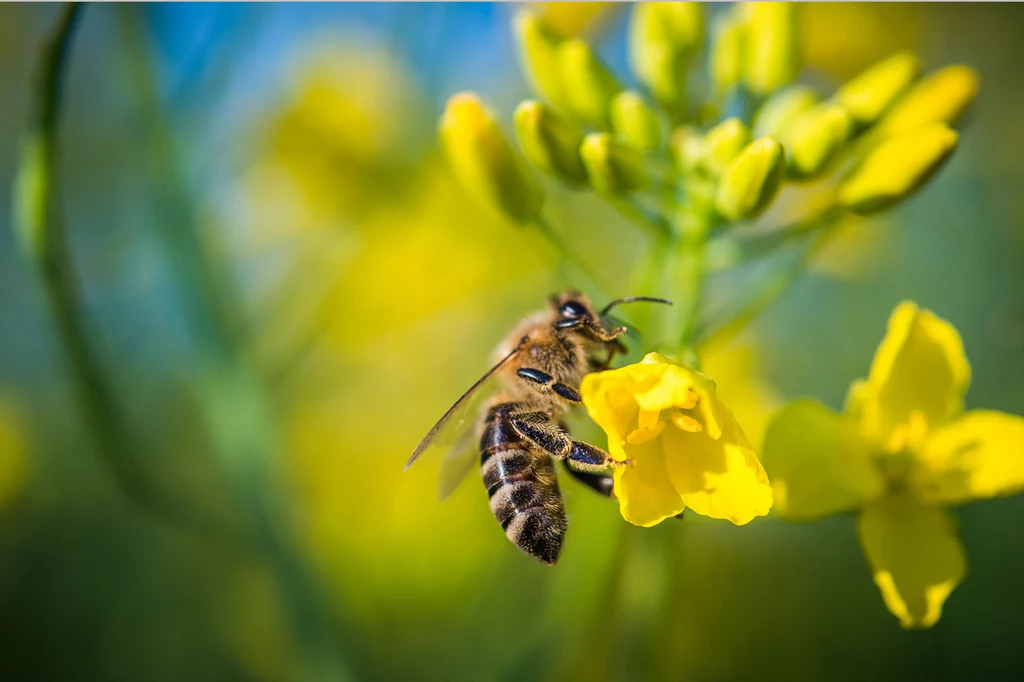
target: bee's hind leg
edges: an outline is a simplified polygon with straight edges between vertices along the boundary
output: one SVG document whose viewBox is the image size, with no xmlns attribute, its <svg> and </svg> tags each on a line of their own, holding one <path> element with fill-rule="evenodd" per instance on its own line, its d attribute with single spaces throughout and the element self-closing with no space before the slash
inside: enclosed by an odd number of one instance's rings
<svg viewBox="0 0 1024 682">
<path fill-rule="evenodd" d="M 541 419 L 547 415 L 540 413 L 525 413 L 511 416 L 510 422 L 519 434 L 558 460 L 564 460 L 569 467 L 581 472 L 597 473 L 612 467 L 623 466 L 630 463 L 613 459 L 607 452 L 587 443 L 575 440 L 565 431 L 556 424 Z"/>
</svg>

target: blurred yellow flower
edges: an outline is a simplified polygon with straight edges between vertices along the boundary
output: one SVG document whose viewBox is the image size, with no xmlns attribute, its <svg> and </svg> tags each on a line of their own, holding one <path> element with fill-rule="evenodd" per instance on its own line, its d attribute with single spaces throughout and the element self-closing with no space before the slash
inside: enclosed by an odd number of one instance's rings
<svg viewBox="0 0 1024 682">
<path fill-rule="evenodd" d="M 732 412 L 717 397 L 714 381 L 693 368 L 671 362 L 657 353 L 648 354 L 641 362 L 618 369 L 586 375 L 580 390 L 590 417 L 607 433 L 609 453 L 618 461 L 631 463 L 614 469 L 615 491 L 623 518 L 639 526 L 652 526 L 689 508 L 700 515 L 729 520 L 739 526 L 768 513 L 772 503 L 772 491 L 766 474 Z"/>
<path fill-rule="evenodd" d="M 954 151 L 959 141 L 959 134 L 942 122 L 934 122 L 917 129 L 902 133 L 884 142 L 874 149 L 840 186 L 838 190 L 838 201 L 855 213 L 865 215 L 887 209 L 910 196 L 933 176 Z"/>
<path fill-rule="evenodd" d="M 886 605 L 905 628 L 929 627 L 939 619 L 943 602 L 965 575 L 965 555 L 945 506 L 1024 491 L 1024 418 L 993 411 L 963 411 L 963 398 L 970 380 L 970 368 L 955 327 L 909 301 L 898 305 L 889 322 L 888 332 L 876 353 L 868 378 L 853 384 L 842 416 L 809 399 L 792 402 L 769 425 L 764 447 L 764 461 L 772 476 L 777 513 L 790 520 L 807 520 L 858 509 L 860 540 Z"/>
<path fill-rule="evenodd" d="M 763 137 L 749 144 L 731 163 L 724 171 L 715 196 L 715 206 L 721 215 L 733 221 L 755 218 L 772 202 L 778 193 L 785 165 L 785 157 L 782 145 L 770 137 Z"/>
<path fill-rule="evenodd" d="M 281 100 L 265 113 L 248 134 L 254 137 L 258 168 L 277 171 L 268 197 L 265 186 L 249 188 L 261 198 L 263 213 L 273 211 L 280 192 L 273 192 L 273 185 L 294 184 L 307 219 L 304 226 L 317 227 L 331 220 L 371 212 L 403 190 L 402 184 L 394 181 L 414 163 L 416 129 L 410 125 L 407 112 L 420 106 L 415 83 L 402 62 L 386 47 L 356 36 L 332 36 L 312 41 L 289 59 L 294 63 L 285 73 Z"/>
<path fill-rule="evenodd" d="M 893 105 L 892 109 L 879 121 L 877 134 L 884 137 L 896 135 L 938 122 L 954 125 L 960 119 L 977 95 L 980 85 L 979 75 L 972 68 L 959 64 L 954 64 L 935 71 L 921 80 Z"/>
<path fill-rule="evenodd" d="M 799 67 L 799 47 L 796 32 L 796 6 L 792 3 L 776 2 L 772 3 L 750 3 L 742 5 L 746 26 L 745 71 L 746 84 L 754 94 L 767 95 L 788 84 L 795 78 Z"/>
<path fill-rule="evenodd" d="M 921 66 L 919 58 L 912 51 L 902 50 L 875 64 L 862 73 L 845 83 L 836 93 L 835 99 L 859 124 L 868 125 L 877 120 L 894 101 L 898 98 L 920 73 Z"/>
<path fill-rule="evenodd" d="M 545 2 L 533 4 L 533 7 L 554 31 L 564 37 L 568 37 L 597 32 L 607 23 L 609 19 L 620 7 L 618 3 L 606 2 Z"/>
<path fill-rule="evenodd" d="M 612 195 L 632 192 L 646 187 L 650 182 L 651 178 L 644 165 L 641 153 L 632 147 L 622 144 L 607 133 L 591 133 L 586 136 L 580 148 L 580 152 L 592 186 L 599 192 Z"/>
<path fill-rule="evenodd" d="M 439 123 L 439 135 L 441 143 L 454 174 L 464 187 L 481 200 L 519 223 L 527 223 L 537 218 L 544 197 L 526 166 L 521 163 L 496 122 L 492 113 L 474 92 L 461 92 L 450 97 Z"/>
</svg>

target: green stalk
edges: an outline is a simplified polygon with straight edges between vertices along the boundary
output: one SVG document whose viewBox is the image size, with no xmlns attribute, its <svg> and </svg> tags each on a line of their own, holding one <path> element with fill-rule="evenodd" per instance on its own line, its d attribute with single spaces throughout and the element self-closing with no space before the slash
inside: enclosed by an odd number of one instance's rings
<svg viewBox="0 0 1024 682">
<path fill-rule="evenodd" d="M 696 362 L 693 346 L 693 337 L 702 307 L 707 271 L 707 239 L 712 226 L 711 211 L 686 211 L 680 218 L 681 236 L 668 244 L 669 253 L 665 266 L 665 273 L 670 279 L 668 285 L 673 306 L 666 309 L 658 345 L 687 363 Z"/>
<path fill-rule="evenodd" d="M 825 230 L 816 234 L 793 261 L 774 273 L 754 297 L 743 305 L 736 314 L 714 329 L 702 330 L 697 334 L 696 347 L 701 350 L 725 345 L 739 334 L 752 321 L 764 312 L 780 298 L 805 272 L 813 259 L 831 239 L 836 230 Z"/>
<path fill-rule="evenodd" d="M 759 234 L 740 237 L 725 235 L 709 242 L 708 265 L 710 271 L 715 272 L 728 269 L 751 262 L 776 253 L 781 248 L 792 244 L 808 235 L 832 228 L 846 213 L 845 208 L 831 204 L 809 216 L 787 224 L 778 226 Z"/>
<path fill-rule="evenodd" d="M 57 175 L 58 127 L 63 82 L 75 32 L 85 6 L 73 3 L 64 6 L 53 33 L 41 49 L 39 74 L 32 94 L 29 132 L 23 142 L 14 200 L 16 211 L 14 224 L 25 251 L 37 267 L 68 364 L 78 406 L 95 443 L 99 460 L 127 501 L 151 518 L 181 528 L 210 540 L 220 547 L 242 549 L 242 544 L 226 527 L 198 510 L 181 504 L 159 488 L 150 474 L 137 460 L 126 422 L 117 400 L 115 391 L 103 370 L 99 352 L 90 340 L 86 316 L 66 239 L 64 224 L 60 218 Z"/>
<path fill-rule="evenodd" d="M 599 194 L 606 202 L 628 221 L 645 231 L 655 240 L 672 239 L 675 235 L 675 231 L 672 225 L 660 216 L 652 216 L 646 213 L 631 200 L 627 198 Z"/>
<path fill-rule="evenodd" d="M 538 214 L 532 225 L 537 231 L 554 249 L 562 262 L 572 265 L 606 296 L 615 297 L 616 288 L 594 268 L 581 258 L 576 251 L 563 240 L 544 217 Z"/>
</svg>

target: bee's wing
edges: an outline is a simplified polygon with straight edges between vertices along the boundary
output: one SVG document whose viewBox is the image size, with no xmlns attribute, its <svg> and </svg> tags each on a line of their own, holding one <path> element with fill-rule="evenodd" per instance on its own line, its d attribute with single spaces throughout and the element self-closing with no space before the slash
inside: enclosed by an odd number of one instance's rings
<svg viewBox="0 0 1024 682">
<path fill-rule="evenodd" d="M 440 466 L 438 485 L 439 500 L 443 501 L 453 493 L 471 470 L 478 465 L 480 455 L 478 445 L 473 437 L 474 429 L 466 426 L 462 431 L 442 462 Z"/>
<path fill-rule="evenodd" d="M 443 431 L 456 413 L 461 413 L 467 402 L 488 379 L 502 366 L 518 353 L 523 344 L 521 343 L 495 365 L 469 388 L 449 409 L 421 440 L 404 466 L 406 470 L 431 446 L 439 434 Z M 465 423 L 456 423 L 457 427 L 464 427 Z"/>
</svg>

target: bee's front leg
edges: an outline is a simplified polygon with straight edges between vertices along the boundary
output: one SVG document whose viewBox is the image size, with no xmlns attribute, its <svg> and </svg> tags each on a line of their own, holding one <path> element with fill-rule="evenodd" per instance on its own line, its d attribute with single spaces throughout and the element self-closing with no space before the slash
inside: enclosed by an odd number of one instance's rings
<svg viewBox="0 0 1024 682">
<path fill-rule="evenodd" d="M 535 385 L 536 388 L 541 389 L 550 390 L 565 400 L 574 405 L 580 404 L 583 400 L 577 390 L 563 383 L 556 381 L 555 378 L 546 372 L 535 368 L 524 367 L 517 370 L 517 376 Z"/>
</svg>

